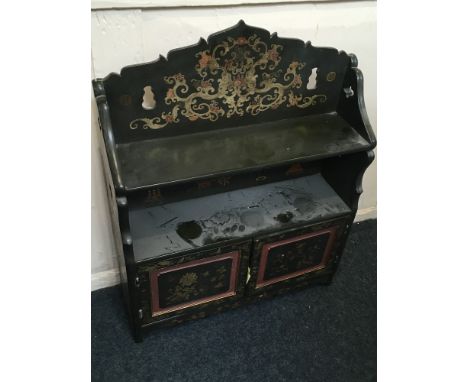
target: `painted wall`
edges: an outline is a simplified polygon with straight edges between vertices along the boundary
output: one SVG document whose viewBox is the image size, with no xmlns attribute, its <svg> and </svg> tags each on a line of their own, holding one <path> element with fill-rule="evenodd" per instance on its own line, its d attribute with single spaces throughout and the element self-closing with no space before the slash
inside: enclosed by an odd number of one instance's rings
<svg viewBox="0 0 468 382">
<path fill-rule="evenodd" d="M 357 55 L 365 80 L 365 101 L 371 123 L 376 132 L 377 128 L 376 111 L 376 3 L 372 1 L 353 2 L 269 4 L 264 5 L 180 8 L 154 8 L 111 10 L 92 10 L 92 56 L 93 76 L 102 77 L 113 71 L 118 72 L 123 66 L 154 60 L 159 54 L 166 55 L 170 49 L 195 44 L 201 36 L 206 38 L 209 34 L 232 26 L 242 19 L 249 25 L 262 27 L 283 37 L 293 37 L 311 41 L 314 46 L 331 46 Z M 101 162 L 98 150 L 97 110 L 92 97 L 92 280 L 92 290 L 117 284 L 119 280 L 111 229 Z M 376 168 L 375 160 L 364 177 L 364 191 L 360 203 L 359 219 L 376 217 Z"/>
</svg>

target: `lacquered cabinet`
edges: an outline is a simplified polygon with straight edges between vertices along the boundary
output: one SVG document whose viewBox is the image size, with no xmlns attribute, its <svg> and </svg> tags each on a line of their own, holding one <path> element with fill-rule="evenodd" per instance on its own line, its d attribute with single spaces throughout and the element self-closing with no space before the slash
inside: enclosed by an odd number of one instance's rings
<svg viewBox="0 0 468 382">
<path fill-rule="evenodd" d="M 199 40 L 197 44 L 174 50 L 154 61 L 131 66 L 92 82 L 99 112 L 101 148 L 124 297 L 135 340 L 141 342 L 143 332 L 152 327 L 163 327 L 206 316 L 275 295 L 317 284 L 329 284 L 333 278 L 358 206 L 363 174 L 373 159 L 376 140 L 366 114 L 363 92 L 363 79 L 356 56 L 333 48 L 321 48 L 294 38 L 284 38 L 240 21 L 237 25 Z M 143 96 L 153 92 L 153 107 L 145 107 Z M 313 76 L 314 86 L 308 84 Z"/>
</svg>

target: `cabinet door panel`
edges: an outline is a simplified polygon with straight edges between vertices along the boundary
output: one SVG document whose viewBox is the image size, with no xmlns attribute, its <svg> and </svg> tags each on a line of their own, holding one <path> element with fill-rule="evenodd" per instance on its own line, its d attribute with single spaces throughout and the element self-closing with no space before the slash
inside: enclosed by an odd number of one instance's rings
<svg viewBox="0 0 468 382">
<path fill-rule="evenodd" d="M 260 265 L 256 284 L 256 288 L 268 285 L 320 269 L 325 268 L 336 236 L 336 226 L 331 228 L 286 239 L 263 245 L 260 257 Z"/>
<path fill-rule="evenodd" d="M 230 306 L 237 304 L 244 294 L 251 244 L 251 240 L 241 242 L 226 244 L 188 252 L 159 260 L 155 260 L 139 265 L 140 291 L 140 304 L 142 308 L 142 324 L 145 325 L 161 321 L 169 322 L 176 321 L 185 317 L 202 317 L 213 312 L 221 311 Z"/>
<path fill-rule="evenodd" d="M 237 250 L 232 252 L 176 265 L 151 272 L 152 308 L 152 315 L 154 316 L 216 300 L 236 295 L 236 283 L 239 272 L 240 254 Z"/>
<path fill-rule="evenodd" d="M 323 276 L 332 272 L 333 264 L 337 262 L 345 233 L 350 224 L 344 218 L 328 222 L 306 225 L 260 238 L 255 241 L 251 273 L 248 289 L 250 294 L 257 294 L 276 289 L 289 288 L 297 284 L 307 284 L 307 281 L 319 276 Z"/>
</svg>

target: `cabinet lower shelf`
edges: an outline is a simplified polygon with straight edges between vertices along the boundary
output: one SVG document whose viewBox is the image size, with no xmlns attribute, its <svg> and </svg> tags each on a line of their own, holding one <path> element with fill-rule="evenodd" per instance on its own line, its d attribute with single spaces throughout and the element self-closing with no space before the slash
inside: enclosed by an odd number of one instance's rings
<svg viewBox="0 0 468 382">
<path fill-rule="evenodd" d="M 136 262 L 142 262 L 176 254 L 229 240 L 251 238 L 261 234 L 319 220 L 324 220 L 351 213 L 350 209 L 319 174 L 308 176 L 197 198 L 167 204 L 145 209 L 130 210 L 129 217 L 133 243 L 133 248 Z"/>
</svg>

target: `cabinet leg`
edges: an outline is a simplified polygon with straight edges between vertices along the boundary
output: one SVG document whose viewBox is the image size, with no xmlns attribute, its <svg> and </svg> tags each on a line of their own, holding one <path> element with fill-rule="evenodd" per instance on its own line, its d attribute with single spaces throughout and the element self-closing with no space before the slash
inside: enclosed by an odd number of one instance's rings
<svg viewBox="0 0 468 382">
<path fill-rule="evenodd" d="M 141 343 L 143 340 L 142 332 L 141 328 L 134 328 L 133 331 L 133 336 L 135 343 Z"/>
</svg>

